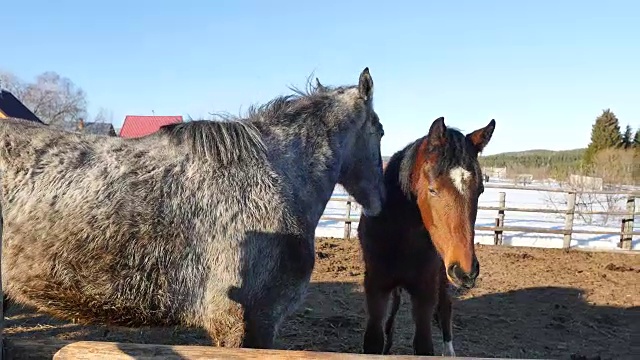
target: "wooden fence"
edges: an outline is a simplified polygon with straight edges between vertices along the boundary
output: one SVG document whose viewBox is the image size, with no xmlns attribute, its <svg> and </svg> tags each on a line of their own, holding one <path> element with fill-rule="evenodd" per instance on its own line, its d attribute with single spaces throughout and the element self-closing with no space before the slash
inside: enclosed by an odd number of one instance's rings
<svg viewBox="0 0 640 360">
<path fill-rule="evenodd" d="M 601 190 L 597 191 L 580 191 L 529 186 L 517 186 L 490 184 L 485 184 L 485 188 L 537 191 L 552 193 L 564 193 L 566 197 L 566 208 L 562 209 L 538 208 L 506 207 L 506 192 L 499 192 L 498 206 L 479 206 L 478 210 L 496 211 L 495 226 L 475 226 L 475 230 L 484 231 L 494 231 L 494 245 L 503 245 L 503 232 L 519 232 L 563 235 L 563 248 L 570 248 L 572 234 L 620 235 L 618 247 L 624 250 L 631 250 L 633 236 L 640 236 L 640 231 L 634 231 L 634 217 L 640 215 L 640 211 L 636 211 L 635 199 L 640 197 L 640 192 L 628 192 Z M 523 212 L 547 214 L 559 214 L 564 215 L 564 229 L 553 229 L 542 227 L 505 226 L 505 217 L 507 212 Z M 576 209 L 576 202 L 577 194 L 608 195 L 626 196 L 626 211 L 583 211 Z M 573 229 L 575 215 L 590 216 L 597 215 L 622 216 L 620 231 L 606 230 L 589 230 Z M 321 220 L 344 222 L 344 238 L 349 239 L 351 235 L 353 223 L 357 223 L 360 218 L 350 216 L 353 212 L 352 208 L 356 202 L 352 197 L 342 198 L 333 196 L 330 201 L 339 202 L 345 202 L 346 206 L 345 216 L 322 216 Z"/>
<path fill-rule="evenodd" d="M 389 355 L 382 357 L 378 355 L 368 355 L 362 354 L 288 350 L 245 349 L 241 348 L 225 348 L 209 346 L 145 344 L 87 341 L 72 342 L 55 340 L 49 341 L 7 340 L 5 345 L 6 353 L 6 359 L 51 359 L 59 360 L 66 359 L 152 359 L 175 360 L 182 359 L 186 360 L 195 359 L 293 359 L 358 360 L 389 359 L 393 360 L 430 359 L 447 359 L 444 357 L 436 356 Z M 460 357 L 460 359 L 468 359 L 479 360 L 488 358 L 468 357 Z"/>
</svg>

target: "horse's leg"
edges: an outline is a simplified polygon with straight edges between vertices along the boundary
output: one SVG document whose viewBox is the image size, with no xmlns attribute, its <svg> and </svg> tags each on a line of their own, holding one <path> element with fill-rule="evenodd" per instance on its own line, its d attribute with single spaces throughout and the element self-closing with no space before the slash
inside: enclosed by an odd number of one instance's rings
<svg viewBox="0 0 640 360">
<path fill-rule="evenodd" d="M 228 310 L 217 312 L 208 319 L 205 323 L 205 327 L 213 343 L 212 345 L 217 347 L 269 349 L 273 347 L 275 335 L 276 323 L 272 317 L 274 307 L 261 302 L 262 310 L 252 306 L 246 306 L 232 301 L 228 303 Z"/>
<path fill-rule="evenodd" d="M 414 355 L 434 355 L 434 350 L 432 337 L 431 322 L 434 312 L 437 300 L 437 288 L 431 289 L 426 289 L 423 287 L 416 291 L 411 293 L 412 315 L 415 325 L 415 332 L 413 342 Z"/>
<path fill-rule="evenodd" d="M 393 343 L 393 327 L 396 315 L 399 309 L 401 301 L 401 288 L 397 287 L 392 293 L 392 303 L 391 310 L 388 317 L 387 321 L 385 325 L 385 333 L 386 339 L 385 346 L 383 352 L 384 356 L 388 354 Z"/>
<path fill-rule="evenodd" d="M 442 355 L 455 357 L 455 353 L 452 342 L 452 304 L 450 296 L 447 290 L 447 281 L 445 276 L 441 276 L 442 279 L 439 291 L 439 296 L 437 308 L 437 319 L 442 332 L 443 346 Z"/>
<path fill-rule="evenodd" d="M 366 298 L 366 304 L 368 317 L 363 344 L 363 353 L 368 354 L 382 354 L 384 349 L 384 340 L 383 323 L 390 294 L 390 291 L 383 289 L 373 281 L 369 274 L 365 273 L 364 285 Z"/>
<path fill-rule="evenodd" d="M 283 320 L 297 309 L 303 300 L 308 288 L 308 279 L 304 278 L 303 281 L 296 279 L 286 286 L 279 287 L 275 285 L 265 292 L 266 296 L 251 307 L 245 310 L 245 330 L 241 347 L 246 348 L 270 349 L 274 347 L 275 340 L 279 327 Z"/>
<path fill-rule="evenodd" d="M 261 316 L 260 312 L 250 311 L 245 316 L 245 332 L 242 340 L 241 347 L 246 348 L 269 349 L 273 348 L 276 330 L 276 322 L 268 316 Z M 265 311 L 268 309 L 262 309 Z"/>
<path fill-rule="evenodd" d="M 273 348 L 278 329 L 283 320 L 295 311 L 303 301 L 308 289 L 315 261 L 315 253 L 313 247 L 313 234 L 309 238 L 301 236 L 288 235 L 274 236 L 274 245 L 280 246 L 277 254 L 279 258 L 277 270 L 273 272 L 270 279 L 262 285 L 261 296 L 256 299 L 252 299 L 252 305 L 245 310 L 245 335 L 243 340 L 242 347 L 268 349 Z M 269 248 L 259 255 L 267 253 Z"/>
<path fill-rule="evenodd" d="M 290 284 L 283 286 L 274 285 L 269 290 L 265 290 L 266 297 L 259 301 L 251 308 L 245 311 L 245 333 L 241 347 L 246 348 L 252 348 L 269 349 L 274 348 L 276 337 L 281 324 L 286 318 L 296 311 L 303 302 L 308 289 L 311 273 L 301 278 L 292 278 Z"/>
</svg>

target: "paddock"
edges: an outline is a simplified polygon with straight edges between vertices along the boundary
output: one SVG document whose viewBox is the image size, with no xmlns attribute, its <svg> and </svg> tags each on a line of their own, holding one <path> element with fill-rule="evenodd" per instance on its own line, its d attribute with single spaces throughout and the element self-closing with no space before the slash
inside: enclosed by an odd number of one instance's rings
<svg viewBox="0 0 640 360">
<path fill-rule="evenodd" d="M 539 358 L 572 359 L 632 359 L 638 353 L 631 336 L 640 332 L 640 255 L 634 252 L 622 253 L 484 245 L 478 245 L 477 253 L 481 264 L 481 274 L 478 286 L 454 301 L 454 344 L 457 356 L 470 357 L 535 359 Z M 360 353 L 365 315 L 362 287 L 363 268 L 357 239 L 318 238 L 316 248 L 316 263 L 308 296 L 295 315 L 287 319 L 277 340 L 277 349 L 336 353 Z M 4 335 L 8 345 L 30 341 L 46 345 L 52 340 L 73 342 L 86 341 L 176 345 L 208 345 L 206 334 L 201 331 L 176 327 L 131 329 L 99 326 L 83 326 L 58 321 L 14 305 L 6 312 Z M 411 355 L 411 332 L 408 299 L 404 298 L 397 322 L 393 355 Z M 436 351 L 440 351 L 439 332 L 434 331 Z M 290 353 L 293 359 L 297 353 Z"/>
</svg>

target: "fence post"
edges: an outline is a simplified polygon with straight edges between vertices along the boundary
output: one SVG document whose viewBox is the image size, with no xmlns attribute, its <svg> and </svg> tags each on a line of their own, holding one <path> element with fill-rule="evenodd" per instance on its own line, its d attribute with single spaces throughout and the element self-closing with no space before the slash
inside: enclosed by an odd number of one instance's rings
<svg viewBox="0 0 640 360">
<path fill-rule="evenodd" d="M 351 231 L 351 214 L 352 200 L 350 196 L 347 198 L 346 207 L 345 221 L 344 232 L 344 238 L 348 240 L 350 239 Z"/>
<path fill-rule="evenodd" d="M 504 223 L 505 213 L 504 209 L 506 206 L 506 192 L 499 192 L 499 205 L 498 216 L 496 219 L 496 226 L 501 228 L 504 227 Z M 503 230 L 495 230 L 494 237 L 494 245 L 503 245 Z"/>
<path fill-rule="evenodd" d="M 563 239 L 563 249 L 569 249 L 571 244 L 573 224 L 575 211 L 576 197 L 576 192 L 567 192 L 567 207 L 565 215 L 565 224 L 564 229 L 565 231 Z"/>
<path fill-rule="evenodd" d="M 635 200 L 634 196 L 629 195 L 627 199 L 626 210 L 627 208 L 627 217 L 622 219 L 622 230 L 620 242 L 619 247 L 626 250 L 630 250 L 632 246 L 632 234 L 634 227 Z"/>
</svg>

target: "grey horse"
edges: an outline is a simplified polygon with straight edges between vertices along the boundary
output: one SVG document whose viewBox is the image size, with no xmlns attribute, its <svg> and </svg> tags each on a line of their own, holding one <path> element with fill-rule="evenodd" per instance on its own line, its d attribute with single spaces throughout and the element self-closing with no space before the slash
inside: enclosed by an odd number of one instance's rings
<svg viewBox="0 0 640 360">
<path fill-rule="evenodd" d="M 314 265 L 314 231 L 337 183 L 342 185 L 363 207 L 365 214 L 378 215 L 385 198 L 380 147 L 383 128 L 373 107 L 373 80 L 365 67 L 356 86 L 328 87 L 318 83 L 250 109 L 244 118 L 226 116 L 218 121 L 196 121 L 165 126 L 155 133 L 135 140 L 66 132 L 15 118 L 0 121 L 1 206 L 3 219 L 2 284 L 11 300 L 59 318 L 84 323 L 131 326 L 164 326 L 177 325 L 205 328 L 216 346 L 272 348 L 282 320 L 299 306 L 307 289 Z"/>
</svg>

